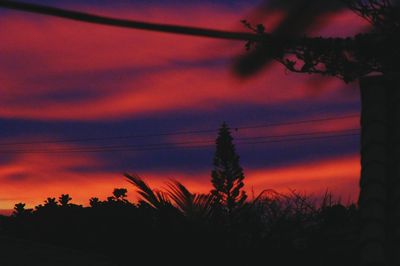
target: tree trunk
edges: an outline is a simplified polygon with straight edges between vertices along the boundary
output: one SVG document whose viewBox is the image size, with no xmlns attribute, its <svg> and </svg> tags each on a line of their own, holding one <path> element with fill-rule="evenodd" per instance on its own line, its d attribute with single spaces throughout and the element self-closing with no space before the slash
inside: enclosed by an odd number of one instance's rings
<svg viewBox="0 0 400 266">
<path fill-rule="evenodd" d="M 361 117 L 361 173 L 359 202 L 360 214 L 360 252 L 361 266 L 380 265 L 389 266 L 400 265 L 400 223 L 400 178 L 399 174 L 400 158 L 399 142 L 400 138 L 400 114 L 399 99 L 400 93 L 399 78 L 392 76 L 370 76 L 360 80 L 362 108 Z"/>
</svg>

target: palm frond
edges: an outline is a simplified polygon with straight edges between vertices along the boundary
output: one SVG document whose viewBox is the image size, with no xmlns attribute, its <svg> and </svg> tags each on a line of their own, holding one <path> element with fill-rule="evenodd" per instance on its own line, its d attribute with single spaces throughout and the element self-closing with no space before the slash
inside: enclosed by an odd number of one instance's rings
<svg viewBox="0 0 400 266">
<path fill-rule="evenodd" d="M 180 211 L 187 217 L 194 218 L 201 218 L 199 217 L 206 218 L 210 214 L 211 210 L 211 205 L 213 197 L 211 194 L 200 194 L 192 193 L 181 183 L 175 180 L 171 180 L 167 185 L 168 186 L 167 191 L 168 195 L 171 199 L 178 209 Z"/>
<path fill-rule="evenodd" d="M 168 187 L 167 191 L 168 195 L 173 201 L 181 212 L 186 213 L 190 212 L 193 208 L 193 202 L 194 196 L 184 185 L 177 181 L 173 180 L 168 183 L 167 182 Z"/>
<path fill-rule="evenodd" d="M 214 195 L 210 194 L 196 194 L 194 200 L 194 206 L 196 206 L 196 210 L 198 210 L 200 216 L 203 217 L 209 217 L 212 211 L 212 204 L 214 201 Z"/>
<path fill-rule="evenodd" d="M 135 174 L 129 174 L 125 173 L 124 176 L 129 180 L 127 181 L 134 185 L 137 189 L 137 193 L 141 196 L 142 200 L 148 204 L 152 207 L 156 209 L 158 209 L 171 205 L 167 195 L 164 192 L 160 191 L 154 191 L 142 178 Z"/>
</svg>

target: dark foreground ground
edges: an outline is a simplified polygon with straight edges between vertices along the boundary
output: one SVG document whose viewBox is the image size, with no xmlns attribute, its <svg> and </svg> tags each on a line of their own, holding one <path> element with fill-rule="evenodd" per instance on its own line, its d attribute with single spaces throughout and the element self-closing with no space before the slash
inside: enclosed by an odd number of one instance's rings
<svg viewBox="0 0 400 266">
<path fill-rule="evenodd" d="M 81 266 L 115 266 L 116 264 L 111 263 L 110 260 L 99 255 L 87 254 L 86 253 L 70 249 L 52 246 L 38 243 L 26 240 L 19 240 L 6 237 L 0 237 L 0 251 L 1 256 L 0 261 L 0 265 L 5 266 Z"/>
<path fill-rule="evenodd" d="M 173 265 L 227 265 L 231 266 L 264 265 L 351 266 L 356 264 L 358 241 L 356 211 L 348 206 L 336 205 L 327 207 L 317 212 L 293 212 L 276 205 L 269 212 L 255 215 L 246 214 L 230 223 L 220 223 L 219 218 L 194 220 L 168 212 L 164 213 L 150 209 L 142 210 L 136 207 L 110 208 L 58 208 L 46 213 L 37 212 L 26 216 L 2 218 L 0 234 L 0 266 L 62 266 L 66 265 L 77 266 L 86 266 Z"/>
</svg>

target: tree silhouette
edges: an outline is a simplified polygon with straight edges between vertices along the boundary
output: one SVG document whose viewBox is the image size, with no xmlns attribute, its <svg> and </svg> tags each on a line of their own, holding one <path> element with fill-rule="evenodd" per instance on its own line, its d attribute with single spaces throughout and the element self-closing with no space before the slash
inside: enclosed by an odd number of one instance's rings
<svg viewBox="0 0 400 266">
<path fill-rule="evenodd" d="M 69 206 L 69 202 L 73 199 L 68 195 L 70 194 L 62 194 L 59 198 L 59 202 L 62 207 L 66 207 Z"/>
<path fill-rule="evenodd" d="M 99 199 L 100 198 L 94 197 L 93 197 L 89 199 L 89 205 L 92 207 L 96 207 L 100 206 L 101 202 Z"/>
<path fill-rule="evenodd" d="M 9 1 L 0 1 L 3 6 L 18 6 L 22 9 L 42 13 L 86 21 L 128 27 L 132 27 L 170 32 L 232 39 L 249 40 L 246 46 L 253 49 L 251 53 L 251 61 L 245 56 L 237 65 L 238 72 L 244 75 L 252 74 L 256 68 L 264 65 L 253 62 L 276 60 L 284 65 L 289 70 L 293 72 L 334 76 L 338 77 L 347 82 L 360 78 L 372 73 L 395 74 L 399 72 L 400 55 L 399 50 L 400 44 L 399 29 L 400 21 L 399 9 L 395 7 L 387 0 L 343 0 L 354 11 L 370 22 L 375 27 L 372 32 L 357 35 L 351 38 L 311 38 L 307 37 L 295 38 L 291 36 L 273 36 L 265 32 L 262 24 L 254 27 L 248 23 L 244 22 L 258 37 L 254 37 L 253 34 L 229 34 L 229 33 L 184 27 L 166 27 L 162 25 L 154 25 L 101 18 L 84 14 L 23 4 L 13 3 Z M 141 180 L 134 177 L 130 180 L 138 187 L 142 196 L 147 203 L 154 208 L 159 208 L 164 204 L 169 206 L 170 202 L 163 193 L 154 192 Z M 367 229 L 377 223 L 389 224 L 393 221 L 386 221 L 386 216 L 380 217 L 385 211 L 385 207 L 377 201 L 370 201 L 378 207 L 365 210 L 364 205 L 360 205 L 362 216 L 379 218 L 363 226 Z M 220 202 L 224 201 L 223 196 L 227 196 L 226 193 L 218 193 L 225 189 L 221 178 L 212 177 L 214 187 L 213 194 L 219 197 Z M 364 185 L 360 188 L 363 195 L 370 195 L 372 199 L 377 190 L 372 180 L 363 180 Z M 246 196 L 239 192 L 243 185 L 242 178 L 238 182 L 234 195 L 236 195 L 238 203 Z M 373 237 L 384 235 L 384 230 L 369 231 Z M 378 255 L 376 249 L 370 249 L 372 256 Z M 369 261 L 370 265 L 384 265 L 374 261 Z M 371 190 L 364 190 L 363 187 L 371 187 Z M 224 205 L 231 205 L 235 201 L 231 199 L 229 204 Z M 52 205 L 49 201 L 46 205 Z"/>
<path fill-rule="evenodd" d="M 113 195 L 116 201 L 122 201 L 126 202 L 127 201 L 126 197 L 127 199 L 127 189 L 123 188 L 116 188 L 115 190 L 114 188 Z"/>
<path fill-rule="evenodd" d="M 353 10 L 373 24 L 378 31 L 364 34 L 359 34 L 352 38 L 312 38 L 306 37 L 296 38 L 277 32 L 270 34 L 264 31 L 264 26 L 249 27 L 249 23 L 245 22 L 246 26 L 253 30 L 255 34 L 224 31 L 176 25 L 169 25 L 111 18 L 92 14 L 33 4 L 2 0 L 0 6 L 2 7 L 20 10 L 86 22 L 113 26 L 164 32 L 225 39 L 249 41 L 247 47 L 256 46 L 258 47 L 254 52 L 241 58 L 236 65 L 236 71 L 242 75 L 250 75 L 264 66 L 266 62 L 274 59 L 286 66 L 288 70 L 301 73 L 315 73 L 326 75 L 336 76 L 348 82 L 371 73 L 377 72 L 382 73 L 395 72 L 399 70 L 399 54 L 398 50 L 399 44 L 399 9 L 388 0 L 341 0 Z M 312 8 L 316 0 L 299 0 L 304 6 Z M 292 24 L 297 22 L 289 19 Z M 317 17 L 314 13 L 313 18 Z"/>
<path fill-rule="evenodd" d="M 342 0 L 355 12 L 371 23 L 374 28 L 370 33 L 358 34 L 354 37 L 342 38 L 305 37 L 297 38 L 290 36 L 271 35 L 266 33 L 262 25 L 253 26 L 247 21 L 241 21 L 245 26 L 260 36 L 259 40 L 249 40 L 245 47 L 254 49 L 250 53 L 240 58 L 237 62 L 235 68 L 238 73 L 245 76 L 250 75 L 261 68 L 265 63 L 271 60 L 275 60 L 281 63 L 291 72 L 326 75 L 339 77 L 347 83 L 372 73 L 397 73 L 400 69 L 400 53 L 398 47 L 400 47 L 400 11 L 388 0 Z"/>
<path fill-rule="evenodd" d="M 24 203 L 16 203 L 14 207 L 13 216 L 18 217 L 22 217 L 26 215 L 31 213 L 32 211 L 32 209 L 27 209 L 25 208 L 26 204 Z"/>
<path fill-rule="evenodd" d="M 393 5 L 393 1 L 387 0 L 343 0 L 349 7 L 349 8 L 365 19 L 373 25 L 383 33 L 388 34 L 394 34 L 398 33 L 400 24 L 399 26 L 400 17 L 399 19 L 400 12 L 399 8 Z"/>
<path fill-rule="evenodd" d="M 53 208 L 58 207 L 58 206 L 57 202 L 55 198 L 50 198 L 50 197 L 46 199 L 45 202 L 44 207 Z"/>
<path fill-rule="evenodd" d="M 361 215 L 360 244 L 361 265 L 399 265 L 400 235 L 394 232 L 399 232 L 398 182 L 394 181 L 398 175 L 398 162 L 396 158 L 398 153 L 397 139 L 398 135 L 398 96 L 399 82 L 398 75 L 400 71 L 400 9 L 391 0 L 343 0 L 349 8 L 366 20 L 373 26 L 370 32 L 356 35 L 350 38 L 311 38 L 307 37 L 295 38 L 288 36 L 279 36 L 273 38 L 244 21 L 244 25 L 260 36 L 262 41 L 249 41 L 246 46 L 253 49 L 249 54 L 239 59 L 235 69 L 242 75 L 249 75 L 260 69 L 267 61 L 276 60 L 284 65 L 290 71 L 300 73 L 313 73 L 338 77 L 347 82 L 360 79 L 361 83 L 362 94 L 367 95 L 362 97 L 362 160 L 362 167 L 360 184 L 359 205 Z M 372 146 L 378 146 L 386 152 L 382 157 L 376 150 L 368 150 Z M 382 74 L 373 79 L 365 79 L 366 75 L 373 74 Z M 374 84 L 371 88 L 367 90 L 367 83 Z M 372 91 L 381 89 L 380 93 Z"/>
<path fill-rule="evenodd" d="M 231 134 L 229 129 L 226 123 L 223 123 L 219 131 L 216 141 L 216 149 L 214 159 L 214 168 L 211 174 L 211 181 L 214 188 L 211 192 L 214 196 L 217 203 L 224 207 L 230 215 L 237 207 L 242 205 L 247 198 L 246 194 L 242 189 L 244 185 L 243 181 L 244 177 L 243 171 L 239 163 L 239 157 L 236 153 Z"/>
</svg>

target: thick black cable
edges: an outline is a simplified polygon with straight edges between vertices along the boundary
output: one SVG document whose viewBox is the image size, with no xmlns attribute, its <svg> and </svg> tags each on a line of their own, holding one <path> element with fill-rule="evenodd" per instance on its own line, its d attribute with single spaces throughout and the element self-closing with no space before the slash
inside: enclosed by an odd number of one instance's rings
<svg viewBox="0 0 400 266">
<path fill-rule="evenodd" d="M 255 41 L 260 40 L 260 35 L 252 33 L 238 32 L 234 32 L 211 29 L 195 27 L 165 24 L 153 23 L 131 20 L 107 17 L 105 16 L 96 15 L 84 12 L 68 10 L 64 9 L 41 5 L 28 3 L 4 0 L 0 0 L 0 7 L 34 13 L 46 15 L 84 22 L 104 25 L 127 28 L 144 30 L 179 34 L 222 39 L 246 41 L 251 40 Z M 266 34 L 263 38 L 267 38 Z"/>
</svg>

